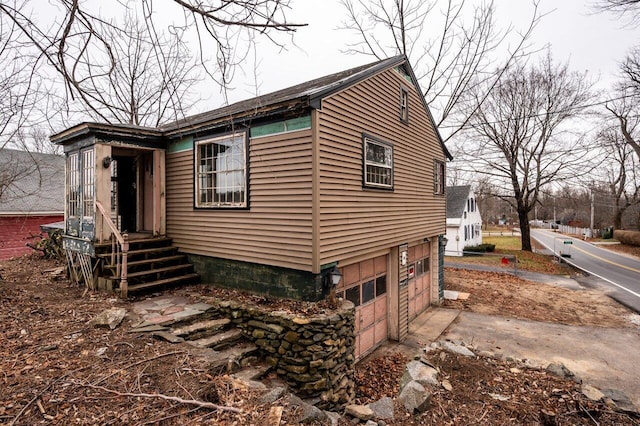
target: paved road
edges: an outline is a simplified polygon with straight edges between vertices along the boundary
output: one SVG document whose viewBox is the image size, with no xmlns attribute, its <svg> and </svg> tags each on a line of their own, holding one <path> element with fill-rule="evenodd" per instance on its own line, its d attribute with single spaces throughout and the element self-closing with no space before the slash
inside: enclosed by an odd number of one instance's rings
<svg viewBox="0 0 640 426">
<path fill-rule="evenodd" d="M 561 257 L 564 261 L 582 270 L 603 280 L 612 289 L 611 296 L 617 300 L 640 313 L 640 260 L 619 254 L 596 246 L 578 239 L 559 234 L 546 230 L 533 229 L 531 236 L 556 255 L 565 254 L 570 254 L 570 257 Z M 564 244 L 569 241 L 572 244 Z"/>
</svg>

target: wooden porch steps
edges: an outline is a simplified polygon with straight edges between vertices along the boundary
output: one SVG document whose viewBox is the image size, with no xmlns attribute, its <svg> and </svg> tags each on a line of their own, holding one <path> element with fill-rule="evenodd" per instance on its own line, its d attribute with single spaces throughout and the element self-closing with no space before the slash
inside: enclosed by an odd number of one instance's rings
<svg viewBox="0 0 640 426">
<path fill-rule="evenodd" d="M 191 273 L 193 274 L 184 275 L 165 279 L 142 283 L 128 285 L 129 292 L 143 290 L 158 287 L 177 284 L 183 284 L 196 282 L 199 277 L 198 273 Z"/>
<path fill-rule="evenodd" d="M 154 289 L 196 282 L 199 277 L 194 271 L 193 265 L 189 263 L 186 255 L 179 253 L 179 248 L 173 245 L 171 238 L 149 238 L 147 239 L 137 239 L 129 241 L 129 250 L 127 254 L 127 293 Z M 101 262 L 100 278 L 109 282 L 111 287 L 120 287 L 120 276 L 117 269 L 122 263 L 122 254 L 119 252 L 112 264 L 111 243 L 100 243 L 95 246 L 96 256 Z"/>
</svg>

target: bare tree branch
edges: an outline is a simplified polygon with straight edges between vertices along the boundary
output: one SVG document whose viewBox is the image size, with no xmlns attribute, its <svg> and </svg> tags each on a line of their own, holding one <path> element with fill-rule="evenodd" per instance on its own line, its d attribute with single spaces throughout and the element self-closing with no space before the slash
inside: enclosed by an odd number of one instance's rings
<svg viewBox="0 0 640 426">
<path fill-rule="evenodd" d="M 435 113 L 437 126 L 446 132 L 445 141 L 451 139 L 467 125 L 473 110 L 468 110 L 469 99 L 465 99 L 466 95 L 481 88 L 485 91 L 484 96 L 474 97 L 481 104 L 509 66 L 527 53 L 529 38 L 542 16 L 538 10 L 538 1 L 532 1 L 533 12 L 527 28 L 518 34 L 514 46 L 507 46 L 510 36 L 515 34 L 514 28 L 499 29 L 496 24 L 495 9 L 492 0 L 475 7 L 464 0 L 448 0 L 442 10 L 438 8 L 443 2 L 408 0 L 377 0 L 372 2 L 361 0 L 340 0 L 348 15 L 341 28 L 355 33 L 360 40 L 346 48 L 347 53 L 372 55 L 378 59 L 403 54 L 408 56 L 413 66 L 427 102 Z M 507 49 L 507 58 L 500 67 L 496 67 L 492 56 L 502 49 Z M 439 29 L 439 34 L 434 30 L 427 33 L 424 28 Z"/>
<path fill-rule="evenodd" d="M 522 250 L 531 250 L 528 215 L 539 201 L 541 190 L 548 185 L 573 177 L 578 173 L 586 172 L 585 162 L 584 139 L 568 133 L 565 123 L 583 112 L 577 106 L 587 105 L 592 99 L 589 83 L 583 75 L 570 72 L 567 65 L 556 65 L 549 54 L 538 64 L 530 67 L 520 64 L 507 72 L 482 103 L 477 100 L 487 93 L 480 87 L 475 92 L 475 97 L 470 106 L 473 111 L 470 121 L 469 137 L 460 151 L 462 161 L 466 161 L 472 171 L 493 177 L 502 195 L 509 194 L 512 206 L 517 210 L 522 234 Z"/>
</svg>

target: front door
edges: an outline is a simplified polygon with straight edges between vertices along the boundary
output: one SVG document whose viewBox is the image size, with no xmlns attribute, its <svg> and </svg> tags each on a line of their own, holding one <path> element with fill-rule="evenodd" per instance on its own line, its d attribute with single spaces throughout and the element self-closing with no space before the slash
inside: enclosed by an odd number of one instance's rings
<svg viewBox="0 0 640 426">
<path fill-rule="evenodd" d="M 135 157 L 118 156 L 112 164 L 112 199 L 116 201 L 115 211 L 121 232 L 135 232 L 137 229 L 136 223 L 137 219 L 137 162 Z"/>
</svg>

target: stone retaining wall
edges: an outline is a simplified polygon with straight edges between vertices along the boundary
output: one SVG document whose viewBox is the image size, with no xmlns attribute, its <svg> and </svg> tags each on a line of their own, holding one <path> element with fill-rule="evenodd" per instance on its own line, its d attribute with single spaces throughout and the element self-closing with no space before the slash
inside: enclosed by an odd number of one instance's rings
<svg viewBox="0 0 640 426">
<path fill-rule="evenodd" d="M 318 407 L 324 409 L 336 408 L 352 402 L 355 396 L 354 370 L 355 358 L 354 317 L 355 309 L 353 303 L 344 300 L 340 307 L 331 313 L 306 317 L 281 311 L 271 311 L 253 306 L 247 306 L 235 301 L 214 300 L 209 302 L 222 315 L 227 317 L 251 339 L 260 349 L 266 360 L 272 365 L 279 376 L 285 380 L 293 392 L 303 398 L 321 398 Z"/>
</svg>

